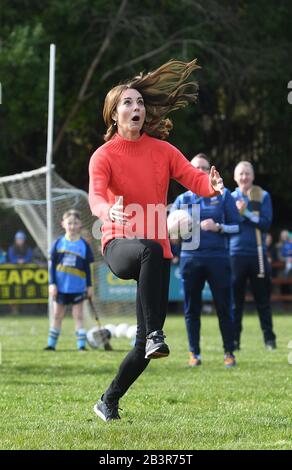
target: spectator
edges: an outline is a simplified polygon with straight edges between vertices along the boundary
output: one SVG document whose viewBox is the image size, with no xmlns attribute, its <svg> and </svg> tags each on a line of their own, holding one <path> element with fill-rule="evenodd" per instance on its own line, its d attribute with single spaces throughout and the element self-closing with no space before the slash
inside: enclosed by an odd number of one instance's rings
<svg viewBox="0 0 292 470">
<path fill-rule="evenodd" d="M 2 264 L 6 263 L 6 253 L 0 246 L 0 264 Z"/>
<path fill-rule="evenodd" d="M 277 258 L 282 261 L 286 261 L 285 260 L 282 255 L 282 248 L 284 244 L 288 239 L 288 235 L 289 233 L 287 229 L 283 229 L 280 233 L 278 242 L 276 244 L 277 254 Z"/>
<path fill-rule="evenodd" d="M 26 234 L 22 231 L 18 231 L 15 235 L 13 245 L 10 246 L 8 250 L 7 261 L 13 264 L 19 264 L 30 263 L 32 260 L 32 249 L 27 243 L 26 238 L 27 240 Z"/>
<path fill-rule="evenodd" d="M 285 265 L 284 274 L 286 278 L 291 278 L 292 276 L 292 232 L 288 232 L 288 237 L 286 241 L 284 242 L 282 247 L 281 254 L 285 261 Z"/>
<path fill-rule="evenodd" d="M 229 240 L 228 234 L 238 232 L 240 218 L 233 198 L 228 190 L 224 189 L 223 195 L 218 195 L 211 198 L 198 196 L 191 191 L 186 192 L 177 197 L 171 210 L 178 210 L 187 207 L 191 215 L 193 205 L 197 203 L 200 207 L 200 246 L 196 249 L 191 249 L 186 241 L 182 243 L 180 266 L 184 296 L 184 313 L 189 345 L 189 366 L 194 367 L 201 365 L 200 336 L 202 301 L 202 292 L 206 281 L 208 281 L 213 297 L 217 314 L 219 319 L 219 324 L 223 342 L 225 367 L 232 367 L 237 364 L 233 353 L 234 345 L 233 327 L 231 313 L 231 273 L 228 244 Z M 191 162 L 194 167 L 207 175 L 210 171 L 210 164 L 205 154 L 198 154 Z"/>
<path fill-rule="evenodd" d="M 230 245 L 231 262 L 233 282 L 234 306 L 233 312 L 235 331 L 235 343 L 236 349 L 240 349 L 240 341 L 242 329 L 242 321 L 247 281 L 249 280 L 258 312 L 266 349 L 271 350 L 276 348 L 276 337 L 273 331 L 272 315 L 270 299 L 271 285 L 271 272 L 267 257 L 267 250 L 265 242 L 265 234 L 270 228 L 272 220 L 272 205 L 269 193 L 261 188 L 253 185 L 254 177 L 254 169 L 250 162 L 242 161 L 235 167 L 234 178 L 238 186 L 232 194 L 241 217 L 241 228 L 240 233 L 231 236 Z"/>
</svg>

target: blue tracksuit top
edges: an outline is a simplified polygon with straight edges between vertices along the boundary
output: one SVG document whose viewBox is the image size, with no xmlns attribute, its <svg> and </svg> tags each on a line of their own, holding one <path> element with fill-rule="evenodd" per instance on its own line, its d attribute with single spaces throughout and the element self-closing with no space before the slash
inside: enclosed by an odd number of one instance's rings
<svg viewBox="0 0 292 470">
<path fill-rule="evenodd" d="M 71 241 L 65 236 L 64 236 L 57 239 L 52 248 L 50 260 L 49 279 L 49 284 L 56 284 L 59 292 L 67 294 L 74 293 L 81 293 L 85 292 L 87 287 L 92 285 L 91 276 L 90 265 L 94 260 L 92 250 L 85 240 L 82 237 L 75 241 Z"/>
<path fill-rule="evenodd" d="M 236 188 L 232 195 L 235 201 L 238 200 L 243 199 L 247 205 L 248 212 L 244 216 L 240 216 L 241 222 L 241 230 L 239 234 L 232 235 L 230 239 L 230 256 L 257 256 L 258 251 L 257 248 L 255 227 L 261 230 L 263 250 L 266 254 L 266 233 L 270 228 L 272 221 L 273 214 L 271 198 L 267 191 L 263 191 L 263 197 L 260 209 L 259 217 L 255 216 L 251 211 L 250 201 L 246 195 L 243 195 L 239 188 Z"/>
<path fill-rule="evenodd" d="M 178 196 L 171 207 L 171 212 L 178 209 L 185 209 L 187 204 L 190 215 L 192 204 L 200 204 L 200 221 L 210 218 L 216 223 L 223 224 L 223 233 L 200 230 L 200 244 L 198 248 L 194 250 L 181 250 L 181 256 L 210 257 L 229 257 L 229 236 L 226 232 L 233 233 L 239 231 L 240 217 L 234 201 L 229 190 L 225 188 L 224 194 L 209 198 L 201 197 L 190 191 L 188 191 Z M 184 243 L 188 243 L 186 240 Z"/>
</svg>

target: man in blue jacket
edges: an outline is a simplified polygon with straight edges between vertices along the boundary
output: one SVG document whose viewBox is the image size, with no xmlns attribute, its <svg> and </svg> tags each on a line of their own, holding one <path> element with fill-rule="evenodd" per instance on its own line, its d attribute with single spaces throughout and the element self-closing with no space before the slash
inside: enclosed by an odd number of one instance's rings
<svg viewBox="0 0 292 470">
<path fill-rule="evenodd" d="M 273 331 L 272 317 L 270 300 L 271 280 L 270 266 L 267 259 L 265 239 L 272 222 L 272 206 L 270 194 L 258 186 L 254 186 L 254 169 L 250 162 L 242 161 L 235 167 L 234 178 L 238 186 L 232 194 L 241 217 L 241 231 L 237 234 L 232 235 L 230 242 L 230 248 L 234 301 L 233 313 L 235 330 L 235 348 L 240 350 L 240 338 L 242 330 L 242 321 L 247 280 L 249 281 L 258 312 L 266 348 L 270 350 L 276 348 L 276 337 Z"/>
<path fill-rule="evenodd" d="M 219 321 L 219 325 L 223 341 L 224 355 L 224 363 L 226 367 L 236 366 L 235 356 L 233 355 L 234 345 L 233 329 L 231 311 L 231 272 L 229 254 L 229 234 L 239 232 L 239 215 L 232 197 L 228 190 L 224 188 L 224 194 L 210 198 L 199 197 L 189 190 L 177 197 L 172 207 L 171 212 L 178 209 L 187 209 L 190 215 L 192 211 L 192 205 L 197 203 L 200 207 L 200 246 L 196 249 L 190 248 L 187 240 L 182 242 L 182 247 L 180 257 L 180 268 L 184 293 L 184 312 L 189 345 L 189 365 L 193 367 L 201 365 L 200 344 L 200 337 L 202 298 L 202 291 L 206 281 L 209 283 Z M 198 154 L 192 161 L 193 166 L 207 174 L 210 170 L 210 164 L 205 154 Z"/>
</svg>

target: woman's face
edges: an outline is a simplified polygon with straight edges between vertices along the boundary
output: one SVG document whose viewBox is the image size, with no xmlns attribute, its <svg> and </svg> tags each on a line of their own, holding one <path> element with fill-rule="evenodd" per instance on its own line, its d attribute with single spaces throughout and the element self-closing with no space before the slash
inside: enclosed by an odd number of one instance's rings
<svg viewBox="0 0 292 470">
<path fill-rule="evenodd" d="M 117 126 L 119 134 L 123 137 L 130 140 L 137 140 L 140 136 L 140 132 L 143 126 L 145 119 L 146 112 L 145 108 L 144 101 L 141 94 L 137 90 L 133 89 L 125 89 L 122 93 L 118 102 L 116 110 L 113 114 L 113 119 L 117 122 Z"/>
</svg>

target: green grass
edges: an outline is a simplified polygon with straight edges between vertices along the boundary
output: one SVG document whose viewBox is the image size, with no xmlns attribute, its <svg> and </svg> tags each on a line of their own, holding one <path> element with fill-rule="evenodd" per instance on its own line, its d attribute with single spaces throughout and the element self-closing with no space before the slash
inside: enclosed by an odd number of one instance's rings
<svg viewBox="0 0 292 470">
<path fill-rule="evenodd" d="M 0 449 L 128 449 L 158 450 L 167 449 L 292 449 L 291 367 L 288 362 L 288 343 L 292 338 L 292 317 L 288 313 L 276 315 L 274 320 L 279 346 L 276 351 L 268 352 L 264 350 L 257 316 L 245 316 L 242 350 L 238 355 L 238 367 L 227 371 L 223 366 L 223 359 L 217 321 L 214 316 L 203 317 L 202 342 L 203 367 L 191 370 L 187 365 L 187 349 L 183 318 L 178 316 L 168 316 L 165 329 L 171 350 L 170 358 L 153 361 L 120 402 L 122 420 L 106 423 L 95 416 L 92 410 L 94 404 L 111 380 L 120 362 L 130 347 L 128 339 L 113 339 L 112 344 L 115 350 L 110 352 L 92 350 L 83 354 L 75 351 L 72 320 L 66 317 L 57 353 L 46 352 L 42 350 L 46 342 L 48 324 L 45 318 L 1 317 L 0 322 L 0 339 L 2 346 L 2 363 L 0 367 L 1 392 L 0 397 Z M 122 321 L 133 323 L 133 319 L 109 319 L 116 324 Z"/>
</svg>

